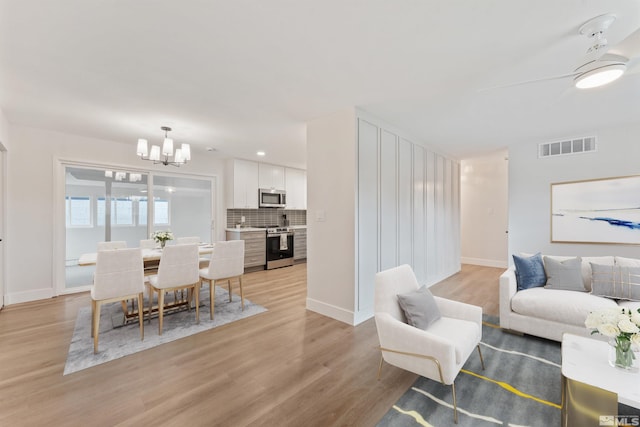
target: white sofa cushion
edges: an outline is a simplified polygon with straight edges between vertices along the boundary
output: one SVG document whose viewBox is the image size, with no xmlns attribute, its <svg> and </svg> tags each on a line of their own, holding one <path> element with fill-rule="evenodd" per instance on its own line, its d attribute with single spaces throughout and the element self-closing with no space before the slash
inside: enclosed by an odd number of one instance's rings
<svg viewBox="0 0 640 427">
<path fill-rule="evenodd" d="M 587 293 L 563 290 L 557 290 L 541 288 L 533 288 L 517 292 L 511 300 L 511 307 L 514 312 L 523 315 L 578 326 L 583 326 L 589 312 L 600 309 L 618 306 L 614 300 L 595 296 Z"/>
</svg>

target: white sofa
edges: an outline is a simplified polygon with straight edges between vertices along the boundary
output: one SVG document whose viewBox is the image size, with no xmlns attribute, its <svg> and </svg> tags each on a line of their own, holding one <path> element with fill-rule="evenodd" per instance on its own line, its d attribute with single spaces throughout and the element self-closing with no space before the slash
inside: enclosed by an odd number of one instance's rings
<svg viewBox="0 0 640 427">
<path fill-rule="evenodd" d="M 603 308 L 620 306 L 634 310 L 640 308 L 640 301 L 616 300 L 591 294 L 591 262 L 606 265 L 613 265 L 619 263 L 631 264 L 635 261 L 640 265 L 640 260 L 635 260 L 610 256 L 602 257 L 582 257 L 582 275 L 586 292 L 552 289 L 539 287 L 518 291 L 514 266 L 509 267 L 500 277 L 499 281 L 500 307 L 500 328 L 537 336 L 561 342 L 563 333 L 567 332 L 575 334 L 589 336 L 591 331 L 585 327 L 584 322 L 589 312 Z M 576 257 L 563 257 L 553 256 L 553 258 L 560 261 Z"/>
</svg>

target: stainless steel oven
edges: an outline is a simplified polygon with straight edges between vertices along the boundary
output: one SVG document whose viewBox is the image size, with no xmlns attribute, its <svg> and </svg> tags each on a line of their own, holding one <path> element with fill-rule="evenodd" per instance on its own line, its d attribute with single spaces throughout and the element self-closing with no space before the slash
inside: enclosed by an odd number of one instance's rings
<svg viewBox="0 0 640 427">
<path fill-rule="evenodd" d="M 283 227 L 279 227 L 275 228 L 267 228 L 266 245 L 266 259 L 267 261 L 266 268 L 271 269 L 293 265 L 294 243 L 294 234 L 293 230 Z"/>
</svg>

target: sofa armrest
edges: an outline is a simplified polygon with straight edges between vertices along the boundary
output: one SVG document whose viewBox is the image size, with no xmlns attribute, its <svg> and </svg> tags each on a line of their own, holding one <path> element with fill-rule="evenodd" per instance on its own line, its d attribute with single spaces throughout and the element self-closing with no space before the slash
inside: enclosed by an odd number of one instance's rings
<svg viewBox="0 0 640 427">
<path fill-rule="evenodd" d="M 435 299 L 442 316 L 464 320 L 471 321 L 477 324 L 481 327 L 482 323 L 482 309 L 481 307 L 461 302 L 434 296 Z"/>
<path fill-rule="evenodd" d="M 500 316 L 500 326 L 505 329 L 510 329 L 510 325 L 511 299 L 517 292 L 517 285 L 515 273 L 515 267 L 511 266 L 499 277 L 499 294 Z"/>
</svg>

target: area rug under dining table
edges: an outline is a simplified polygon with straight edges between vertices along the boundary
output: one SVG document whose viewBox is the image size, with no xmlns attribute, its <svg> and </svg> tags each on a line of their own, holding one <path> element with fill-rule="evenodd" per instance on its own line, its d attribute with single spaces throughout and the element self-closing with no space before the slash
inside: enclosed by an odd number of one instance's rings
<svg viewBox="0 0 640 427">
<path fill-rule="evenodd" d="M 216 286 L 214 320 L 210 320 L 209 297 L 209 287 L 203 287 L 200 293 L 200 324 L 195 323 L 195 309 L 178 311 L 164 316 L 164 324 L 162 336 L 158 332 L 158 320 L 155 316 L 150 323 L 145 320 L 144 329 L 144 340 L 140 340 L 139 324 L 136 318 L 121 326 L 124 316 L 120 303 L 106 304 L 102 307 L 100 319 L 99 350 L 97 354 L 93 354 L 93 339 L 91 335 L 91 306 L 84 307 L 79 310 L 73 335 L 71 341 L 63 375 L 69 374 L 163 344 L 261 313 L 268 309 L 245 298 L 245 309 L 241 309 L 240 296 L 233 294 L 232 303 L 228 299 L 228 293 L 224 288 Z"/>
</svg>

